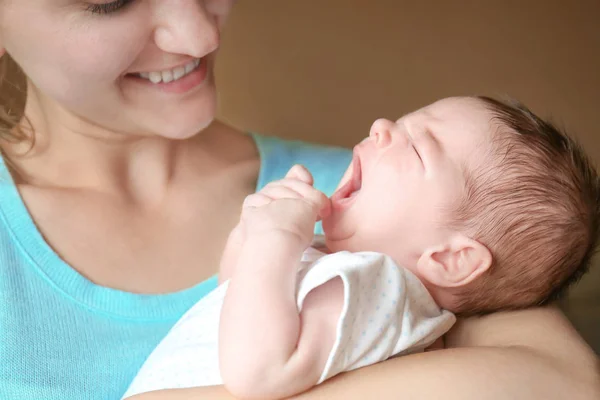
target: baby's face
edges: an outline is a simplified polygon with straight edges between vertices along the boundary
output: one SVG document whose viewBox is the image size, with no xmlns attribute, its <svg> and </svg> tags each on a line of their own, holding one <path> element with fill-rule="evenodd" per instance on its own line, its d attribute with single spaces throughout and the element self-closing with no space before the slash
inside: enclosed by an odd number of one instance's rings
<svg viewBox="0 0 600 400">
<path fill-rule="evenodd" d="M 405 116 L 396 121 L 378 120 L 373 125 L 369 136 L 354 148 L 354 159 L 332 200 L 333 212 L 323 223 L 330 250 L 377 251 L 390 255 L 405 267 L 410 268 L 425 250 L 444 241 L 445 236 L 452 234 L 445 227 L 452 210 L 464 194 L 464 170 L 474 166 L 482 159 L 485 146 L 490 140 L 490 114 L 478 100 L 467 98 L 447 98 Z"/>
</svg>

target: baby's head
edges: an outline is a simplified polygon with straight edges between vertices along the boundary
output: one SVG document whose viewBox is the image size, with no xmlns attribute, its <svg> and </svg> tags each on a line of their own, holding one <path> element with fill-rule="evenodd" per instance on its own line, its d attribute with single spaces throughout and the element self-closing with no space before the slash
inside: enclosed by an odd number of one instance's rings
<svg viewBox="0 0 600 400">
<path fill-rule="evenodd" d="M 599 222 L 600 180 L 584 153 L 573 140 L 520 104 L 505 104 L 489 98 L 446 98 L 395 121 L 379 120 L 374 123 L 369 137 L 355 147 L 354 160 L 336 194 L 332 197 L 333 214 L 323 222 L 330 250 L 377 251 L 390 255 L 401 265 L 413 271 L 424 283 L 442 307 L 464 314 L 484 313 L 502 309 L 515 309 L 548 302 L 556 298 L 586 271 L 598 238 Z"/>
</svg>

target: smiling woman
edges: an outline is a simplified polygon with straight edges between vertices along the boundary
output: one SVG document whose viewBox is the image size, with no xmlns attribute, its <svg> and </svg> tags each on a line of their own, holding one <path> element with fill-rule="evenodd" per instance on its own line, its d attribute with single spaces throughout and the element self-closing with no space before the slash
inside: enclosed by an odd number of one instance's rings
<svg viewBox="0 0 600 400">
<path fill-rule="evenodd" d="M 215 119 L 217 100 L 214 72 L 221 32 L 235 0 L 82 1 L 78 0 L 0 0 L 0 53 L 3 63 L 14 61 L 25 80 L 4 82 L 1 92 L 15 84 L 26 90 L 26 105 L 17 109 L 6 100 L 1 102 L 0 236 L 0 397 L 14 399 L 109 399 L 121 397 L 146 358 L 188 308 L 216 288 L 220 256 L 246 196 L 283 176 L 293 164 L 303 164 L 312 172 L 317 188 L 331 196 L 351 158 L 350 151 L 244 133 Z M 506 398 L 506 393 L 520 393 L 524 387 L 537 398 L 551 398 L 557 394 L 592 393 L 595 376 L 590 375 L 596 361 L 558 312 L 543 309 L 461 322 L 446 343 L 455 349 L 395 360 L 346 376 L 301 397 L 334 399 L 408 397 L 479 398 L 483 387 L 489 399 Z M 221 387 L 202 389 L 208 399 L 231 398 Z M 449 383 L 442 388 L 430 384 L 431 375 Z M 515 344 L 527 351 L 515 352 Z"/>
<path fill-rule="evenodd" d="M 211 15 L 197 14 L 192 18 L 179 15 L 189 11 L 189 5 L 181 8 L 171 6 L 164 2 L 152 6 L 144 1 L 90 2 L 74 2 L 66 8 L 53 1 L 35 0 L 35 8 L 26 8 L 13 0 L 7 3 L 3 12 L 4 33 L 1 40 L 11 57 L 16 60 L 37 90 L 28 95 L 55 98 L 61 106 L 105 129 L 97 134 L 116 136 L 107 130 L 118 132 L 118 136 L 134 133 L 140 135 L 185 138 L 192 136 L 209 123 L 215 111 L 214 54 L 219 42 L 219 32 L 232 1 L 207 1 L 191 7 L 205 9 Z M 192 62 L 197 62 L 198 66 L 185 81 L 166 85 L 170 75 L 169 71 Z M 154 79 L 161 73 L 161 86 L 140 85 L 141 81 L 132 78 L 131 73 L 152 73 Z M 24 21 L 37 27 L 35 31 L 19 32 L 16 26 Z M 201 85 L 205 87 L 195 95 L 188 93 Z M 189 94 L 176 101 L 171 101 L 170 96 Z M 171 17 L 180 20 L 178 25 L 171 25 Z"/>
</svg>

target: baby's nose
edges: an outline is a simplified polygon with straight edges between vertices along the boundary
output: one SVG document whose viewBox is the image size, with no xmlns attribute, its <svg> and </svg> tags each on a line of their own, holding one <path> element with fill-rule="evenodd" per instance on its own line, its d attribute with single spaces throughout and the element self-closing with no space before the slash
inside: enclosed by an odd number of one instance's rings
<svg viewBox="0 0 600 400">
<path fill-rule="evenodd" d="M 372 125 L 369 136 L 376 146 L 380 148 L 384 148 L 391 145 L 398 138 L 402 137 L 404 133 L 401 127 L 395 122 L 387 119 L 382 118 L 375 121 Z"/>
<path fill-rule="evenodd" d="M 382 123 L 380 124 L 374 124 L 374 125 L 370 133 L 370 136 L 374 141 L 377 147 L 382 147 L 380 148 L 387 147 L 392 141 L 391 133 L 390 128 L 387 124 Z"/>
</svg>

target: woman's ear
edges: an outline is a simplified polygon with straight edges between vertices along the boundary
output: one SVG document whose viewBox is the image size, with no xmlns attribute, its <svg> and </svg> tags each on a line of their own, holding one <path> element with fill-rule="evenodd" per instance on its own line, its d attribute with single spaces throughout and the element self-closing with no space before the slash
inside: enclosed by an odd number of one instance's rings
<svg viewBox="0 0 600 400">
<path fill-rule="evenodd" d="M 465 286 L 480 276 L 489 269 L 492 263 L 493 259 L 491 252 L 486 246 L 477 241 L 463 235 L 458 234 L 451 237 L 447 243 L 431 247 L 424 252 L 419 259 L 417 264 L 418 276 L 436 286 L 448 288 Z"/>
</svg>

